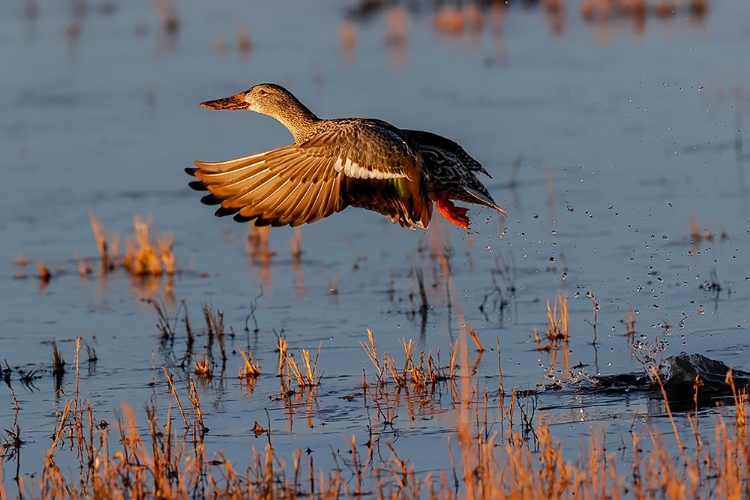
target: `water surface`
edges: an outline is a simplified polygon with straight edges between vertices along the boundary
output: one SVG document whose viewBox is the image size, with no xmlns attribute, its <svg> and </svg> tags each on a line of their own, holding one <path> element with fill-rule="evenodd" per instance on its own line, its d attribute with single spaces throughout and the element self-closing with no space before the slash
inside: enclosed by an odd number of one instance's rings
<svg viewBox="0 0 750 500">
<path fill-rule="evenodd" d="M 171 395 L 160 367 L 167 366 L 185 391 L 190 370 L 179 369 L 186 334 L 181 326 L 172 346 L 162 344 L 150 298 L 163 301 L 172 315 L 184 299 L 197 335 L 195 356 L 207 343 L 200 308 L 208 303 L 224 312 L 224 322 L 234 333 L 225 375 L 198 387 L 208 428 L 206 446 L 243 465 L 249 446 L 264 446 L 252 433 L 253 422 L 269 423 L 277 453 L 310 448 L 319 467 L 332 466 L 331 455 L 352 435 L 366 442 L 370 423 L 383 420 L 361 394 L 363 375 L 375 376 L 360 343 L 372 328 L 379 347 L 402 359 L 399 339 L 415 339 L 422 351 L 440 349 L 445 360 L 462 312 L 487 348 L 476 373 L 497 407 L 498 339 L 505 388 L 532 389 L 555 378 L 644 371 L 625 336 L 630 307 L 635 321 L 635 338 L 652 346 L 665 341 L 664 357 L 690 351 L 748 371 L 749 218 L 746 180 L 750 68 L 747 64 L 749 4 L 738 1 L 710 2 L 707 15 L 698 19 L 683 11 L 668 20 L 649 15 L 641 28 L 629 19 L 587 24 L 574 4 L 566 7 L 562 33 L 553 32 L 540 5 L 511 4 L 495 34 L 487 11 L 482 32 L 448 36 L 435 31 L 430 7 L 404 13 L 407 29 L 404 44 L 387 44 L 388 15 L 379 11 L 363 19 L 349 16 L 350 2 L 179 3 L 179 30 L 169 35 L 151 3 L 40 3 L 37 15 L 21 2 L 1 6 L 0 140 L 4 189 L 0 201 L 1 348 L 21 410 L 23 439 L 19 469 L 25 476 L 40 472 L 60 398 L 71 394 L 74 339 L 79 335 L 95 349 L 99 361 L 81 373 L 81 392 L 93 402 L 97 418 L 111 420 L 123 401 L 138 409 L 153 396 L 166 407 Z M 456 140 L 492 173 L 486 184 L 509 218 L 472 207 L 473 227 L 469 234 L 438 219 L 428 231 L 406 231 L 374 213 L 352 209 L 302 229 L 302 259 L 296 267 L 289 243 L 294 231 L 283 228 L 270 232 L 271 263 L 261 266 L 247 251 L 248 226 L 217 218 L 188 187 L 183 169 L 195 159 L 219 160 L 286 145 L 292 140 L 283 127 L 269 118 L 247 113 L 209 112 L 196 103 L 228 95 L 265 80 L 285 85 L 321 117 L 370 116 L 407 128 L 431 130 Z M 540 395 L 537 418 L 547 421 L 573 458 L 584 434 L 604 432 L 617 442 L 636 420 L 671 433 L 661 403 L 643 394 L 579 393 L 568 387 Z M 156 232 L 174 231 L 179 273 L 172 280 L 136 280 L 121 270 L 101 277 L 88 212 L 103 220 L 108 233 L 131 234 L 134 214 L 152 215 Z M 388 403 L 399 417 L 381 435 L 422 470 L 446 469 L 445 435 L 458 426 L 447 390 L 426 402 L 399 396 Z M 310 405 L 302 392 L 296 404 L 279 400 L 276 343 L 282 332 L 294 353 L 322 345 L 318 366 L 324 375 Z M 545 332 L 547 303 L 560 291 L 570 298 L 570 369 L 551 365 L 551 354 L 535 350 L 533 327 Z M 236 379 L 237 346 L 251 349 L 264 374 L 250 392 Z M 69 365 L 59 395 L 51 373 L 53 338 Z M 0 427 L 11 427 L 14 413 L 9 387 L 0 387 Z M 418 311 L 416 269 L 423 271 L 430 307 L 424 323 Z M 448 297 L 445 277 L 435 252 L 448 254 L 456 293 Z M 356 46 L 345 51 L 338 33 L 344 21 L 356 30 Z M 54 276 L 45 287 L 35 278 L 35 262 L 43 262 Z M 598 345 L 593 345 L 591 291 L 600 305 L 597 320 Z M 81 278 L 77 271 L 80 258 L 87 257 L 95 273 Z M 252 45 L 249 53 L 239 50 L 237 38 L 246 29 Z M 243 331 L 253 303 L 259 331 Z M 33 385 L 20 384 L 21 371 L 39 370 Z M 3 464 L 3 477 L 7 488 L 16 464 Z M 710 239 L 691 238 L 691 219 Z M 678 418 L 678 430 L 689 432 L 688 420 Z"/>
</svg>

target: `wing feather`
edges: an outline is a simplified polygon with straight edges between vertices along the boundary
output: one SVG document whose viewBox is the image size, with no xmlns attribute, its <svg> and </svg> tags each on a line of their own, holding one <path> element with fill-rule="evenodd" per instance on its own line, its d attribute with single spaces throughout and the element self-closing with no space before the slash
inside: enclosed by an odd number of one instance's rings
<svg viewBox="0 0 750 500">
<path fill-rule="evenodd" d="M 316 221 L 352 205 L 377 211 L 409 228 L 414 224 L 426 226 L 429 221 L 431 203 L 427 197 L 423 176 L 421 158 L 412 145 L 399 134 L 398 130 L 383 122 L 355 120 L 324 122 L 320 131 L 309 141 L 235 159 L 217 162 L 195 161 L 195 167 L 185 170 L 198 179 L 190 183 L 191 188 L 210 192 L 203 199 L 205 203 L 220 204 L 216 216 L 231 215 L 238 221 L 254 221 L 258 225 L 297 225 Z"/>
</svg>

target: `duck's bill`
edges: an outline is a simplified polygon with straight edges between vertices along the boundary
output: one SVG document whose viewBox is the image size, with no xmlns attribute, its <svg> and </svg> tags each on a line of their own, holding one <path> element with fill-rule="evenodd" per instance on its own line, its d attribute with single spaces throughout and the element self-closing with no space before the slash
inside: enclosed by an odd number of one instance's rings
<svg viewBox="0 0 750 500">
<path fill-rule="evenodd" d="M 241 110 L 248 109 L 249 105 L 244 99 L 245 93 L 243 92 L 238 94 L 220 99 L 208 101 L 200 103 L 200 106 L 214 110 Z"/>
</svg>

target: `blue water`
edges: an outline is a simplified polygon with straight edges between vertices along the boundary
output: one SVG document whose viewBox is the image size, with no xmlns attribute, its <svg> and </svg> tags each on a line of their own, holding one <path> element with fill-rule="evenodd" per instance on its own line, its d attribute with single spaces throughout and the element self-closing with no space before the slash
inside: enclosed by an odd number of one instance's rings
<svg viewBox="0 0 750 500">
<path fill-rule="evenodd" d="M 741 0 L 710 2 L 708 14 L 699 21 L 682 12 L 668 21 L 649 16 L 641 34 L 628 19 L 587 25 L 574 5 L 567 6 L 562 34 L 553 35 L 540 7 L 509 6 L 499 38 L 486 26 L 478 35 L 447 36 L 434 31 L 429 8 L 406 15 L 408 31 L 403 47 L 385 44 L 388 22 L 382 11 L 363 21 L 353 20 L 357 45 L 347 54 L 338 33 L 351 2 L 179 2 L 179 32 L 166 34 L 151 3 L 86 3 L 82 12 L 69 3 L 43 2 L 32 20 L 21 2 L 0 5 L 0 139 L 2 183 L 0 210 L 0 359 L 9 365 L 22 420 L 21 474 L 40 471 L 55 419 L 50 340 L 56 339 L 68 366 L 62 389 L 71 396 L 75 336 L 82 336 L 97 352 L 95 369 L 81 372 L 81 394 L 93 402 L 96 418 L 111 421 L 123 401 L 138 409 L 155 394 L 165 409 L 171 396 L 160 367 L 169 366 L 186 395 L 187 374 L 173 364 L 184 354 L 184 329 L 179 327 L 173 353 L 160 348 L 156 314 L 145 298 L 163 299 L 172 315 L 184 299 L 197 335 L 195 355 L 206 345 L 201 306 L 207 303 L 225 312 L 225 323 L 236 335 L 229 345 L 250 347 L 264 374 L 251 393 L 245 393 L 235 375 L 241 359 L 231 348 L 225 377 L 199 387 L 211 450 L 226 450 L 228 459 L 244 465 L 249 446 L 264 447 L 250 432 L 255 420 L 266 426 L 268 409 L 276 453 L 311 448 L 320 467 L 330 465 L 329 445 L 339 449 L 352 434 L 365 443 L 369 418 L 380 418 L 358 395 L 351 403 L 341 397 L 361 390 L 363 369 L 371 381 L 375 374 L 359 343 L 372 328 L 379 346 L 402 361 L 398 339 L 414 339 L 424 351 L 440 349 L 444 360 L 458 331 L 459 307 L 489 349 L 499 338 L 505 388 L 533 389 L 549 370 L 550 354 L 534 350 L 533 329 L 545 330 L 547 302 L 561 290 L 569 294 L 571 363 L 591 374 L 642 370 L 628 348 L 623 320 L 632 306 L 639 341 L 667 340 L 665 355 L 696 352 L 748 371 L 748 309 L 750 256 L 747 167 L 750 162 L 750 87 L 748 3 Z M 289 228 L 272 229 L 269 246 L 276 252 L 269 267 L 252 264 L 246 249 L 247 226 L 214 217 L 189 187 L 183 169 L 195 159 L 220 160 L 286 145 L 292 137 L 270 118 L 248 113 L 210 112 L 196 103 L 232 94 L 260 82 L 276 82 L 287 87 L 321 117 L 370 116 L 404 127 L 429 130 L 456 140 L 493 174 L 485 184 L 510 217 L 472 207 L 473 230 L 469 234 L 438 219 L 428 231 L 406 231 L 374 213 L 351 209 L 302 229 L 302 263 L 293 267 Z M 155 233 L 174 232 L 179 275 L 143 284 L 120 271 L 101 277 L 87 212 L 103 221 L 108 233 L 131 234 L 134 214 L 153 215 Z M 579 396 L 567 391 L 545 394 L 537 417 L 548 421 L 574 458 L 582 435 L 603 428 L 617 441 L 637 416 L 644 422 L 664 409 L 644 397 Z M 412 404 L 404 397 L 390 401 L 397 414 L 394 434 L 383 435 L 422 470 L 447 468 L 445 432 L 455 430 L 457 423 L 448 393 L 426 404 Z M 292 417 L 278 396 L 276 336 L 283 332 L 298 360 L 300 350 L 322 348 L 318 365 L 324 375 L 310 411 L 304 403 Z M 497 390 L 497 352 L 486 352 L 477 369 L 483 388 Z M 449 309 L 444 275 L 429 248 L 448 249 L 456 293 Z M 424 327 L 417 313 L 415 268 L 423 269 L 430 308 Z M 0 428 L 9 429 L 14 415 L 10 390 L 0 386 Z M 587 290 L 599 301 L 597 348 L 591 347 L 593 311 Z M 691 242 L 690 217 L 713 236 L 710 241 Z M 21 385 L 18 369 L 40 369 L 34 388 Z M 54 276 L 44 288 L 35 277 L 35 262 L 43 262 Z M 494 276 L 508 305 L 500 314 L 492 271 L 508 266 L 506 274 Z M 256 296 L 258 333 L 242 330 Z M 236 33 L 246 28 L 253 46 L 249 53 L 239 52 Z M 81 279 L 76 269 L 85 256 L 95 272 Z M 7 488 L 16 464 L 5 462 L 2 477 Z M 672 432 L 659 418 L 649 423 Z"/>
</svg>

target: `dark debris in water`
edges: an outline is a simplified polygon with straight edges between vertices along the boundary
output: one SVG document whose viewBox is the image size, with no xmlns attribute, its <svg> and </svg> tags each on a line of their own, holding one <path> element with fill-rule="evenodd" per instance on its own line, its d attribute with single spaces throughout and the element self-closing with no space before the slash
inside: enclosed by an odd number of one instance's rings
<svg viewBox="0 0 750 500">
<path fill-rule="evenodd" d="M 696 380 L 699 380 L 698 394 L 699 404 L 704 400 L 708 405 L 713 400 L 729 398 L 750 386 L 750 372 L 732 369 L 723 363 L 698 354 L 681 353 L 677 356 L 666 358 L 670 365 L 670 376 L 664 385 L 669 398 L 677 400 L 692 400 L 695 393 Z M 727 378 L 731 369 L 731 379 Z"/>
<path fill-rule="evenodd" d="M 750 372 L 733 369 L 721 362 L 699 354 L 683 353 L 667 358 L 661 367 L 660 374 L 664 388 L 663 393 L 658 380 L 650 376 L 646 371 L 603 375 L 587 376 L 572 387 L 559 379 L 553 383 L 545 386 L 543 390 L 535 389 L 517 392 L 517 397 L 529 397 L 551 390 L 558 391 L 567 389 L 579 393 L 611 395 L 641 393 L 650 399 L 662 399 L 665 392 L 671 409 L 675 411 L 686 411 L 716 406 L 735 404 L 735 397 L 750 389 Z M 543 406 L 542 410 L 548 410 L 553 408 Z M 731 369 L 731 379 L 727 377 Z"/>
<path fill-rule="evenodd" d="M 750 386 L 750 373 L 732 369 L 720 361 L 714 360 L 699 354 L 682 353 L 665 359 L 667 378 L 663 381 L 664 391 L 674 410 L 685 410 L 697 407 L 704 407 L 733 402 L 734 394 Z M 658 381 L 651 379 L 646 373 L 626 373 L 591 377 L 594 385 L 577 389 L 583 391 L 604 391 L 610 393 L 621 391 L 625 392 L 644 391 L 655 397 L 662 397 Z M 732 377 L 728 381 L 727 376 L 731 369 Z"/>
</svg>

